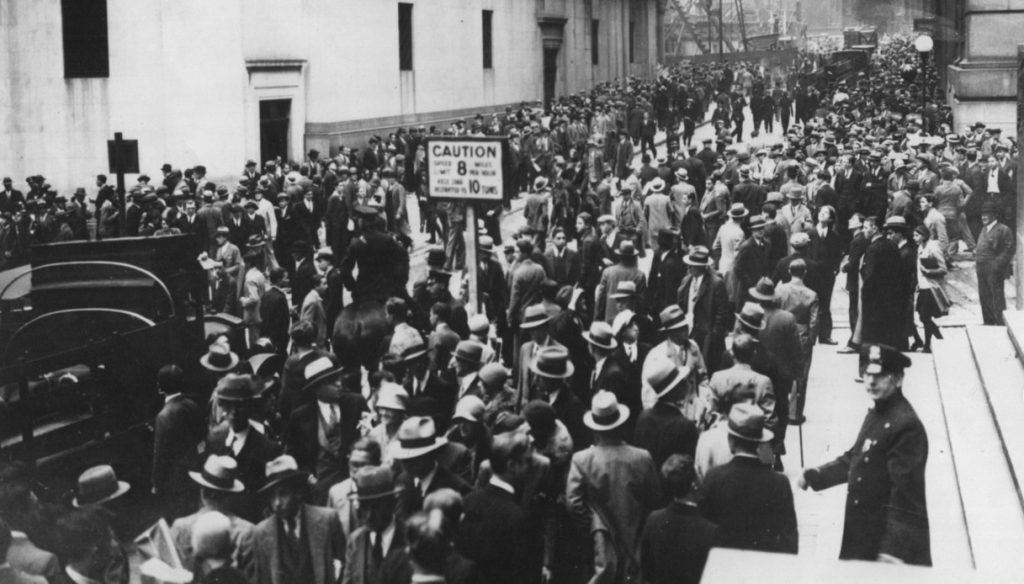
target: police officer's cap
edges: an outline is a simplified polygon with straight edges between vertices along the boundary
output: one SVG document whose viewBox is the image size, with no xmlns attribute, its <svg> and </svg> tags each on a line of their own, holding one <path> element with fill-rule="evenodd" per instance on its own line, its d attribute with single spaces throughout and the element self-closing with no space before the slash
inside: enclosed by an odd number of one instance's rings
<svg viewBox="0 0 1024 584">
<path fill-rule="evenodd" d="M 898 350 L 890 346 L 881 344 L 867 344 L 862 347 L 861 355 L 867 364 L 865 370 L 865 374 L 885 374 L 902 373 L 903 370 L 911 366 L 912 362 L 908 357 Z"/>
</svg>

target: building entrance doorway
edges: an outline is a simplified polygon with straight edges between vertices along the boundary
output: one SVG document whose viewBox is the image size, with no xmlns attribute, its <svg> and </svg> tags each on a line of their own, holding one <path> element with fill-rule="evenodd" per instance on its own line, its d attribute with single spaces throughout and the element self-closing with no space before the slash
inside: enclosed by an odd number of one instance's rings
<svg viewBox="0 0 1024 584">
<path fill-rule="evenodd" d="M 272 100 L 260 100 L 259 105 L 261 161 L 273 160 L 279 156 L 285 161 L 289 160 L 288 144 L 289 140 L 289 129 L 291 109 L 291 99 L 276 99 Z"/>
<path fill-rule="evenodd" d="M 543 97 L 545 106 L 549 106 L 555 96 L 558 68 L 558 57 L 559 49 L 546 47 L 543 50 Z"/>
</svg>

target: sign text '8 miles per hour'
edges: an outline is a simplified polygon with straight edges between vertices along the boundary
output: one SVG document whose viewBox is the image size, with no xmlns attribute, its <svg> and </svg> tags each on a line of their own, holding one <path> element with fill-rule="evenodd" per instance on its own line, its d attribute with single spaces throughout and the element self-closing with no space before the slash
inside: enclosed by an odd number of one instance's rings
<svg viewBox="0 0 1024 584">
<path fill-rule="evenodd" d="M 468 200 L 501 200 L 504 193 L 504 170 L 505 156 L 503 139 L 438 137 L 427 139 L 426 154 L 429 196 L 433 198 Z"/>
</svg>

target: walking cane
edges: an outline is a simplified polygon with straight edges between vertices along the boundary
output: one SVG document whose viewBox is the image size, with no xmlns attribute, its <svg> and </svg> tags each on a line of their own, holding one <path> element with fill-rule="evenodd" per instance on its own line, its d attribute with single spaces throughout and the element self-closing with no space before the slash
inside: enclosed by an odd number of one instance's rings
<svg viewBox="0 0 1024 584">
<path fill-rule="evenodd" d="M 799 442 L 800 456 L 800 467 L 804 469 L 804 454 L 802 425 L 801 423 L 798 427 Z"/>
</svg>

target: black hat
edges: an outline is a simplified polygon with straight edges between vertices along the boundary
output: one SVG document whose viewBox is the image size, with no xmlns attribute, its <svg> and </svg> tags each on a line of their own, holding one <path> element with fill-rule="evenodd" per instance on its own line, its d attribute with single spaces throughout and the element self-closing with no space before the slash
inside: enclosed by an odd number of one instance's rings
<svg viewBox="0 0 1024 584">
<path fill-rule="evenodd" d="M 900 373 L 906 368 L 910 367 L 912 362 L 908 357 L 898 350 L 890 346 L 881 344 L 871 344 L 869 345 L 864 345 L 861 350 L 861 355 L 866 363 L 864 373 L 871 374 Z"/>
</svg>

